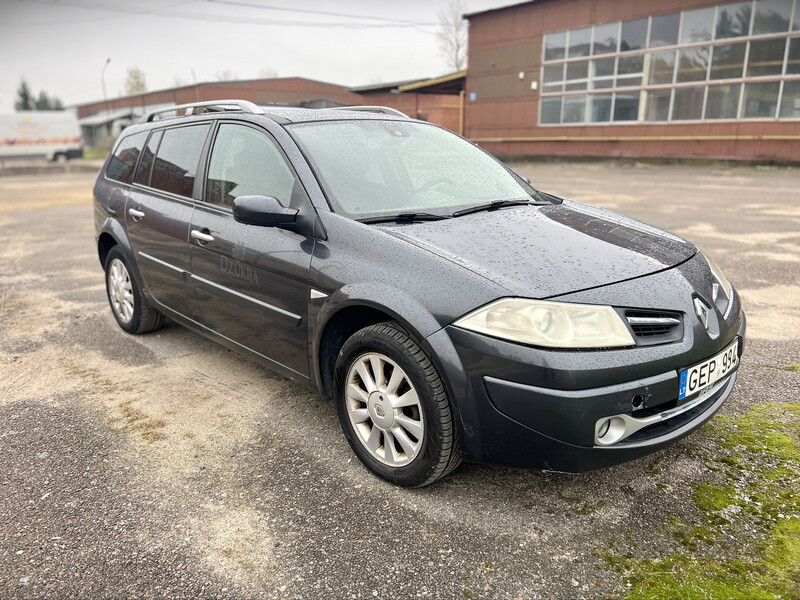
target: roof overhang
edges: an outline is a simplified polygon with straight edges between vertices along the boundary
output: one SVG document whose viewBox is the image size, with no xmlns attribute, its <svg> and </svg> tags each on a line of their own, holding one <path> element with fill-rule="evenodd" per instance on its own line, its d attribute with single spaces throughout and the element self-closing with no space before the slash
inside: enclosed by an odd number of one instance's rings
<svg viewBox="0 0 800 600">
<path fill-rule="evenodd" d="M 96 126 L 103 125 L 118 119 L 133 117 L 136 113 L 133 109 L 128 108 L 126 109 L 119 109 L 111 111 L 99 113 L 80 119 L 78 122 L 80 126 Z"/>
<path fill-rule="evenodd" d="M 519 2 L 494 8 L 476 12 L 468 13 L 464 14 L 462 18 L 470 20 L 472 17 L 481 16 L 492 13 L 505 10 L 510 8 L 514 8 L 529 4 L 540 3 L 546 0 L 529 0 L 525 2 Z"/>
<path fill-rule="evenodd" d="M 399 86 L 398 88 L 401 93 L 407 92 L 446 94 L 459 94 L 464 88 L 467 74 L 467 70 L 463 70 L 443 76 L 414 82 Z"/>
</svg>

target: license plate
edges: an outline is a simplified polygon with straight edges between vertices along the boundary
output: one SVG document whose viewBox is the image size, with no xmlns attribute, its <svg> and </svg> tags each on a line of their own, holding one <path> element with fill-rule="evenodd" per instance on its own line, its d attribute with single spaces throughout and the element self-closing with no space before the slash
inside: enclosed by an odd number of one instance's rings
<svg viewBox="0 0 800 600">
<path fill-rule="evenodd" d="M 680 372 L 679 400 L 695 394 L 729 374 L 733 371 L 738 363 L 738 339 L 737 339 L 721 352 L 708 360 L 693 366 Z"/>
</svg>

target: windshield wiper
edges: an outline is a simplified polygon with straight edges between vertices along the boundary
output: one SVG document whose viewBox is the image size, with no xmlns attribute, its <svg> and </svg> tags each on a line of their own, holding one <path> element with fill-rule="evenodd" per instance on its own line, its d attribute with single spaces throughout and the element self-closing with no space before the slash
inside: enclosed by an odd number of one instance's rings
<svg viewBox="0 0 800 600">
<path fill-rule="evenodd" d="M 440 215 L 422 212 L 409 212 L 405 213 L 401 213 L 371 217 L 356 220 L 362 223 L 398 222 L 427 221 L 435 221 L 450 218 L 450 215 Z"/>
<path fill-rule="evenodd" d="M 491 210 L 509 206 L 524 205 L 532 204 L 537 205 L 543 204 L 538 202 L 533 202 L 528 199 L 513 199 L 511 200 L 499 200 L 488 203 L 467 208 L 452 213 L 452 217 L 457 217 L 478 212 Z"/>
</svg>

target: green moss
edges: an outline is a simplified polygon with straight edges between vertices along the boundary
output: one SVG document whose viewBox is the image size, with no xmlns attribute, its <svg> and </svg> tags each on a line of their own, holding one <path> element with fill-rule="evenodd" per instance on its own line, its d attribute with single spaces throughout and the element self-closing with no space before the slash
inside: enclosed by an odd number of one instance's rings
<svg viewBox="0 0 800 600">
<path fill-rule="evenodd" d="M 740 446 L 747 451 L 767 454 L 781 460 L 796 460 L 798 455 L 797 429 L 785 426 L 787 421 L 796 423 L 800 418 L 800 404 L 792 404 L 778 405 L 770 404 L 756 407 L 748 414 L 737 417 L 719 417 L 712 428 L 719 445 L 731 450 Z"/>
<path fill-rule="evenodd" d="M 690 526 L 680 523 L 672 527 L 672 533 L 676 540 L 686 549 L 692 552 L 696 552 L 702 547 L 715 544 L 716 532 L 712 527 L 701 525 Z"/>
<path fill-rule="evenodd" d="M 649 598 L 749 600 L 753 599 L 800 598 L 800 441 L 800 404 L 756 406 L 750 413 L 737 417 L 719 417 L 713 426 L 706 429 L 719 444 L 719 454 L 708 457 L 718 469 L 714 477 L 716 483 L 697 485 L 692 497 L 700 512 L 700 517 L 687 524 L 677 517 L 669 518 L 666 525 L 682 548 L 689 551 L 646 560 L 637 560 L 629 554 L 622 556 L 607 553 L 600 555 L 610 569 L 622 574 L 628 587 L 628 600 Z M 729 548 L 729 532 L 744 530 L 756 531 L 756 535 L 739 537 L 736 548 Z M 739 507 L 724 514 L 736 522 L 734 528 L 719 512 L 731 506 Z M 726 549 L 735 551 L 734 558 L 723 560 L 718 555 Z"/>
<path fill-rule="evenodd" d="M 693 496 L 694 501 L 701 510 L 708 511 L 718 511 L 728 507 L 736 501 L 736 497 L 735 490 L 729 487 L 725 487 L 710 485 L 699 485 Z"/>
<path fill-rule="evenodd" d="M 747 563 L 736 561 L 721 563 L 709 560 L 694 560 L 684 555 L 672 555 L 665 558 L 644 562 L 649 568 L 633 575 L 628 580 L 631 586 L 630 600 L 661 598 L 669 598 L 674 600 L 715 599 L 745 600 L 774 599 L 774 595 L 760 588 L 758 580 L 760 575 L 752 571 Z"/>
<path fill-rule="evenodd" d="M 770 577 L 778 584 L 778 588 L 786 592 L 782 594 L 784 598 L 800 598 L 800 519 L 794 518 L 779 523 L 775 528 L 772 545 L 765 554 L 765 562 L 770 568 Z"/>
</svg>

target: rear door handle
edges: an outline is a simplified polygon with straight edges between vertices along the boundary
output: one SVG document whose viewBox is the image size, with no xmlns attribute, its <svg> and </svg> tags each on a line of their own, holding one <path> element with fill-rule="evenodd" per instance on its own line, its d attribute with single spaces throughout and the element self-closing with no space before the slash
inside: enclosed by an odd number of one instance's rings
<svg viewBox="0 0 800 600">
<path fill-rule="evenodd" d="M 191 237 L 197 240 L 202 245 L 213 242 L 215 238 L 207 232 L 209 230 L 205 230 L 206 232 L 199 230 L 191 230 Z"/>
<path fill-rule="evenodd" d="M 131 208 L 128 211 L 129 215 L 133 218 L 134 221 L 138 221 L 142 219 L 145 215 L 146 214 L 142 211 L 137 209 Z"/>
</svg>

